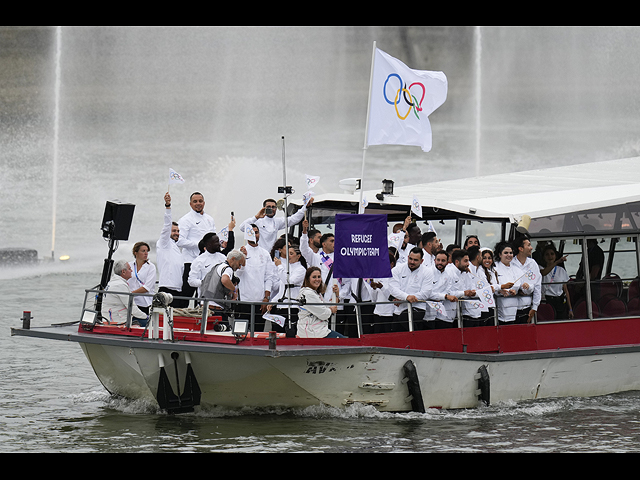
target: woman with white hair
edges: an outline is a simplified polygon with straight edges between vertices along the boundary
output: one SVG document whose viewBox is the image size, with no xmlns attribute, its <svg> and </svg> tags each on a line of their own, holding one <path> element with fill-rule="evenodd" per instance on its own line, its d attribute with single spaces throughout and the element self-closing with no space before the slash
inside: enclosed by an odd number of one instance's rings
<svg viewBox="0 0 640 480">
<path fill-rule="evenodd" d="M 130 264 L 125 260 L 119 260 L 114 265 L 112 278 L 105 288 L 105 292 L 114 292 L 103 294 L 102 307 L 101 306 L 103 321 L 116 324 L 126 322 L 129 302 L 129 295 L 131 292 L 128 282 L 132 275 L 132 269 Z M 137 307 L 136 303 L 132 303 L 132 311 L 133 323 L 144 327 L 146 325 L 147 315 Z"/>
</svg>

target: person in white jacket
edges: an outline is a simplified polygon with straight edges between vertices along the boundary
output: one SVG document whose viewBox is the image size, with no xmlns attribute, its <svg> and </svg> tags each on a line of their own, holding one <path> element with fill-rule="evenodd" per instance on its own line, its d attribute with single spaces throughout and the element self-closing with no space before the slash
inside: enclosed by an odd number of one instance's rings
<svg viewBox="0 0 640 480">
<path fill-rule="evenodd" d="M 288 318 L 284 327 L 270 321 L 265 322 L 265 331 L 273 330 L 279 332 L 286 332 L 289 328 L 289 324 L 293 328 L 297 322 L 298 314 L 298 310 L 297 299 L 304 280 L 307 268 L 305 267 L 306 262 L 297 246 L 289 246 L 289 273 L 287 276 L 287 261 L 286 257 L 274 257 L 275 273 L 275 279 L 279 285 L 275 297 L 272 291 L 271 301 L 282 302 L 275 305 L 269 305 L 268 309 L 270 313 Z"/>
<path fill-rule="evenodd" d="M 182 254 L 184 266 L 183 275 L 183 285 L 182 289 L 184 296 L 191 297 L 196 292 L 196 288 L 189 285 L 188 280 L 189 272 L 193 261 L 200 254 L 199 243 L 206 233 L 212 232 L 216 234 L 215 224 L 213 218 L 204 212 L 204 208 L 205 204 L 204 197 L 200 192 L 193 192 L 190 197 L 190 206 L 191 210 L 178 220 L 179 228 L 179 238 L 177 244 L 182 250 Z"/>
<path fill-rule="evenodd" d="M 523 236 L 519 236 L 513 242 L 514 257 L 512 261 L 514 265 L 518 266 L 525 274 L 523 280 L 529 285 L 529 289 L 521 289 L 517 298 L 519 303 L 515 321 L 519 324 L 532 323 L 534 316 L 538 309 L 541 302 L 541 292 L 542 288 L 541 284 L 542 276 L 537 262 L 532 259 L 533 248 L 529 239 Z"/>
<path fill-rule="evenodd" d="M 285 228 L 285 217 L 276 217 L 277 209 L 275 199 L 267 199 L 263 201 L 263 206 L 256 215 L 245 220 L 240 226 L 240 231 L 245 231 L 247 225 L 256 224 L 260 231 L 260 239 L 257 244 L 268 252 L 270 252 L 278 237 L 279 231 Z M 307 209 L 313 202 L 313 198 L 310 198 L 307 204 L 304 205 L 292 215 L 287 218 L 287 225 L 290 227 L 297 224 L 303 219 Z"/>
<path fill-rule="evenodd" d="M 148 257 L 150 250 L 150 246 L 145 242 L 137 242 L 133 247 L 132 252 L 135 258 L 130 264 L 132 271 L 132 276 L 127 280 L 132 293 L 137 293 L 154 294 L 156 286 L 156 268 L 154 264 L 148 261 Z M 136 296 L 134 301 L 142 311 L 148 314 L 152 301 L 152 296 Z"/>
<path fill-rule="evenodd" d="M 164 221 L 162 230 L 156 244 L 156 258 L 158 273 L 158 291 L 169 293 L 173 296 L 182 296 L 183 277 L 184 265 L 181 251 L 177 244 L 179 237 L 179 227 L 178 223 L 172 221 L 171 204 L 171 195 L 167 192 L 164 197 L 165 205 Z M 175 298 L 170 305 L 175 308 L 187 308 L 189 301 Z"/>
<path fill-rule="evenodd" d="M 246 266 L 237 272 L 237 276 L 240 280 L 239 289 L 239 300 L 247 302 L 254 302 L 254 319 L 255 331 L 262 332 L 265 326 L 265 320 L 261 317 L 267 310 L 267 304 L 270 300 L 270 295 L 275 273 L 275 266 L 271 260 L 270 253 L 258 245 L 261 234 L 258 227 L 253 225 L 256 241 L 248 240 L 246 245 L 240 247 L 240 251 L 246 255 Z M 250 318 L 251 312 L 251 304 L 238 304 L 237 309 L 244 318 Z M 258 305 L 257 302 L 262 302 L 262 305 Z"/>
<path fill-rule="evenodd" d="M 337 312 L 337 305 L 323 305 L 324 285 L 319 267 L 310 267 L 307 270 L 303 284 L 298 297 L 300 303 L 297 327 L 297 336 L 301 338 L 345 338 L 344 335 L 334 331 L 329 328 L 329 321 L 332 315 Z"/>
<path fill-rule="evenodd" d="M 456 304 L 458 297 L 454 293 L 460 294 L 459 291 L 452 289 L 457 288 L 454 284 L 454 280 L 447 271 L 448 259 L 448 255 L 445 250 L 441 250 L 436 253 L 433 266 L 427 268 L 431 271 L 432 281 L 431 290 L 429 300 L 441 302 L 443 306 L 443 310 L 437 310 L 428 306 L 425 318 L 429 323 L 429 327 L 436 329 L 454 327 L 453 321 L 456 313 Z"/>
<path fill-rule="evenodd" d="M 499 290 L 495 290 L 497 309 L 499 324 L 502 325 L 515 323 L 519 302 L 517 296 L 519 289 L 528 290 L 529 286 L 523 279 L 525 273 L 513 262 L 513 246 L 508 242 L 501 242 L 495 247 L 496 271 L 496 275 L 499 285 Z"/>
<path fill-rule="evenodd" d="M 390 296 L 398 300 L 407 301 L 397 305 L 394 312 L 394 320 L 392 326 L 392 332 L 408 331 L 408 304 L 411 304 L 414 330 L 426 329 L 428 325 L 424 321 L 426 310 L 425 301 L 429 299 L 432 280 L 432 275 L 429 269 L 424 266 L 423 261 L 424 252 L 420 247 L 414 247 L 407 257 L 407 262 L 397 264 L 392 270 L 392 276 L 390 280 Z"/>
<path fill-rule="evenodd" d="M 110 323 L 124 323 L 127 319 L 127 313 L 129 301 L 129 294 L 131 291 L 128 282 L 132 275 L 132 269 L 130 264 L 125 260 L 119 260 L 114 265 L 112 277 L 105 288 L 105 292 L 114 292 L 112 293 L 104 293 L 102 301 L 101 312 L 103 319 Z M 132 303 L 132 310 L 133 324 L 137 324 L 144 327 L 146 324 L 147 315 L 137 307 L 136 303 Z"/>
</svg>

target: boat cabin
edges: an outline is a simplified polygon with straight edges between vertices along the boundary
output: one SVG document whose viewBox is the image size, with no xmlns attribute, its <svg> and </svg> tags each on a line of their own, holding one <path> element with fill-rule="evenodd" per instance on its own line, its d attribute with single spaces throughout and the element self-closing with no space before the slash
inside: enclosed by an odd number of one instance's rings
<svg viewBox="0 0 640 480">
<path fill-rule="evenodd" d="M 402 223 L 410 213 L 414 196 L 420 201 L 422 217 L 412 216 L 424 234 L 432 226 L 444 247 L 450 244 L 463 245 L 468 236 L 477 235 L 481 246 L 493 249 L 500 240 L 514 240 L 519 230 L 528 234 L 534 250 L 533 258 L 543 265 L 542 250 L 546 244 L 553 244 L 560 257 L 567 257 L 561 264 L 570 278 L 566 282 L 574 319 L 579 320 L 640 315 L 640 292 L 638 281 L 640 266 L 638 239 L 640 232 L 640 157 L 453 180 L 397 187 L 389 180 L 384 180 L 381 189 L 361 192 L 366 201 L 365 214 L 387 214 L 389 234 L 395 224 Z M 323 232 L 332 231 L 337 213 L 357 213 L 360 199 L 359 179 L 347 182 L 354 186 L 351 192 L 316 195 L 308 215 L 310 226 Z M 536 318 L 538 322 L 557 320 L 556 313 L 544 300 Z M 289 205 L 291 212 L 302 206 L 302 200 L 294 200 Z M 291 235 L 301 235 L 301 224 L 291 228 Z M 551 282 L 543 282 L 543 288 Z"/>
</svg>

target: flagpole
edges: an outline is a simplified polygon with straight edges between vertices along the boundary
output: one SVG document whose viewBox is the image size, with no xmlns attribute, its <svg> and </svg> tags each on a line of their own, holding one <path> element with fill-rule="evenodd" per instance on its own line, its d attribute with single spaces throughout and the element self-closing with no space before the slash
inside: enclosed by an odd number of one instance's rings
<svg viewBox="0 0 640 480">
<path fill-rule="evenodd" d="M 365 162 L 367 147 L 369 124 L 370 109 L 373 77 L 375 60 L 376 44 L 374 40 L 373 45 L 370 81 L 367 111 L 365 131 L 363 153 L 361 174 L 360 181 L 360 198 L 358 210 L 359 214 L 362 207 L 364 186 L 364 180 Z"/>
<path fill-rule="evenodd" d="M 289 328 L 291 328 L 291 302 L 290 273 L 289 243 L 288 205 L 287 197 L 288 197 L 286 174 L 285 151 L 285 137 L 282 135 L 282 158 L 283 176 L 284 198 L 285 241 L 286 260 L 287 264 L 286 275 L 286 283 L 285 290 L 287 293 L 287 319 L 289 323 Z"/>
</svg>

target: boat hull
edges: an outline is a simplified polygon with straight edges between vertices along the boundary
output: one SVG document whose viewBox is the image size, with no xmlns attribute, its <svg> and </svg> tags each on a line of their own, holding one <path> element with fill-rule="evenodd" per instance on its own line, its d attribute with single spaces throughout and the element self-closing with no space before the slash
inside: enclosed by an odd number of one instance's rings
<svg viewBox="0 0 640 480">
<path fill-rule="evenodd" d="M 554 325 L 547 331 L 544 326 L 465 329 L 466 341 L 459 351 L 415 348 L 417 344 L 436 345 L 449 339 L 458 331 L 422 332 L 380 336 L 367 345 L 367 338 L 333 341 L 280 339 L 270 348 L 268 340 L 252 340 L 238 344 L 228 335 L 207 334 L 203 341 L 176 340 L 172 341 L 81 331 L 72 327 L 40 329 L 14 329 L 13 334 L 53 338 L 78 342 L 104 387 L 112 394 L 155 403 L 163 387 L 161 378 L 167 379 L 170 391 L 178 396 L 183 395 L 190 371 L 200 390 L 197 403 L 203 408 L 220 406 L 228 408 L 271 407 L 302 408 L 321 404 L 340 408 L 355 403 L 371 405 L 381 411 L 395 412 L 420 411 L 430 408 L 474 408 L 481 404 L 528 400 L 559 397 L 588 397 L 640 389 L 640 343 L 622 345 L 614 338 L 617 344 L 523 351 L 520 344 L 513 344 L 509 336 L 540 345 L 552 346 L 552 338 L 563 340 L 561 325 Z M 486 351 L 493 342 L 514 346 L 518 351 Z M 616 324 L 605 322 L 610 332 Z M 379 346 L 384 336 L 387 346 Z M 574 333 L 581 327 L 573 323 Z M 580 343 L 574 334 L 573 343 Z"/>
<path fill-rule="evenodd" d="M 265 348 L 250 353 L 230 346 L 211 353 L 190 351 L 177 345 L 169 349 L 154 349 L 147 343 L 143 348 L 80 344 L 102 384 L 112 393 L 135 399 L 153 400 L 157 397 L 161 366 L 165 368 L 173 391 L 177 393 L 184 387 L 188 361 L 202 392 L 201 403 L 202 407 L 305 407 L 322 404 L 340 408 L 355 403 L 372 405 L 381 411 L 402 412 L 416 409 L 404 366 L 408 361 L 414 364 L 424 408 L 474 408 L 480 404 L 481 390 L 479 371 L 484 366 L 489 378 L 487 395 L 491 403 L 562 397 L 588 397 L 640 389 L 640 347 L 618 347 L 564 351 L 499 354 L 464 354 L 448 352 L 426 352 L 389 349 L 354 348 L 269 350 Z M 178 354 L 175 360 L 170 357 L 173 352 Z"/>
</svg>

